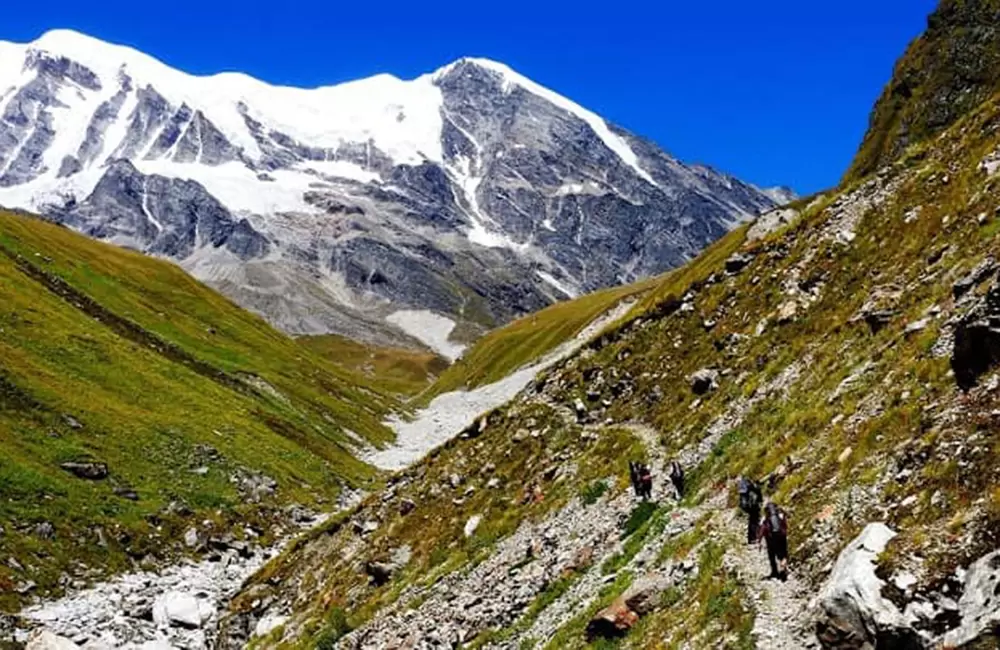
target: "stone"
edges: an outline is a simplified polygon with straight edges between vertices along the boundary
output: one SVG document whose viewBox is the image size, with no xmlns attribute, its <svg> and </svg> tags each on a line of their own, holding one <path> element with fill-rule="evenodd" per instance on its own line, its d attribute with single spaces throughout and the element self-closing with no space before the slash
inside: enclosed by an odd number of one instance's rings
<svg viewBox="0 0 1000 650">
<path fill-rule="evenodd" d="M 851 456 L 852 452 L 853 451 L 851 447 L 846 447 L 841 453 L 838 457 L 838 463 L 842 464 L 846 463 Z"/>
<path fill-rule="evenodd" d="M 33 531 L 36 537 L 47 540 L 55 537 L 55 529 L 52 523 L 48 522 L 41 522 L 34 527 Z"/>
<path fill-rule="evenodd" d="M 645 616 L 653 612 L 660 604 L 663 593 L 672 585 L 672 581 L 668 575 L 656 574 L 651 574 L 636 580 L 630 588 L 625 592 L 624 599 L 628 608 L 640 617 Z"/>
<path fill-rule="evenodd" d="M 25 650 L 79 650 L 79 646 L 70 639 L 60 636 L 46 630 L 39 630 L 30 637 L 25 647 Z"/>
<path fill-rule="evenodd" d="M 463 533 L 466 538 L 471 537 L 475 532 L 480 524 L 482 520 L 482 515 L 474 515 L 467 521 L 464 527 Z"/>
<path fill-rule="evenodd" d="M 794 300 L 789 300 L 781 304 L 778 309 L 777 318 L 777 323 L 780 325 L 785 325 L 794 321 L 798 313 L 798 303 Z"/>
<path fill-rule="evenodd" d="M 196 547 L 199 543 L 200 539 L 198 531 L 196 528 L 192 527 L 185 532 L 184 539 L 185 546 L 189 548 Z"/>
<path fill-rule="evenodd" d="M 952 288 L 953 296 L 957 301 L 967 294 L 974 288 L 986 280 L 991 275 L 996 273 L 999 267 L 992 257 L 988 257 L 965 276 L 954 284 Z"/>
<path fill-rule="evenodd" d="M 881 647 L 916 649 L 925 647 L 924 641 L 916 631 L 907 625 L 902 614 L 892 602 L 882 596 L 882 589 L 885 584 L 876 574 L 876 560 L 896 533 L 883 523 L 870 523 L 840 554 L 828 579 L 821 589 L 816 601 L 814 617 L 816 635 L 823 647 L 836 650 L 850 650 Z"/>
<path fill-rule="evenodd" d="M 188 629 L 198 629 L 212 614 L 210 607 L 192 594 L 174 591 L 165 593 L 156 599 L 152 607 L 153 621 L 159 627 L 180 627 Z"/>
<path fill-rule="evenodd" d="M 76 418 L 68 414 L 64 414 L 63 417 L 64 422 L 73 430 L 80 430 L 84 428 L 83 424 L 79 422 Z"/>
<path fill-rule="evenodd" d="M 416 504 L 413 500 L 409 499 L 404 499 L 400 503 L 399 510 L 400 516 L 405 516 L 413 512 L 416 508 Z"/>
<path fill-rule="evenodd" d="M 104 463 L 96 462 L 65 462 L 60 464 L 60 468 L 70 473 L 79 478 L 90 480 L 103 480 L 107 478 L 109 474 L 108 466 Z"/>
<path fill-rule="evenodd" d="M 753 261 L 754 257 L 751 255 L 743 253 L 735 253 L 725 261 L 725 268 L 726 272 L 732 275 L 738 274 L 743 270 Z"/>
<path fill-rule="evenodd" d="M 139 501 L 140 497 L 136 491 L 130 488 L 121 486 L 118 486 L 113 489 L 113 493 L 123 499 L 134 501 Z"/>
<path fill-rule="evenodd" d="M 289 616 L 269 614 L 259 620 L 254 628 L 254 635 L 258 637 L 264 637 L 283 625 L 288 622 Z"/>
<path fill-rule="evenodd" d="M 973 563 L 966 572 L 963 592 L 958 604 L 961 621 L 957 628 L 946 633 L 943 646 L 950 648 L 981 647 L 997 647 L 1000 643 L 1000 566 L 1000 551 L 994 551 Z"/>
<path fill-rule="evenodd" d="M 692 374 L 688 379 L 690 387 L 693 393 L 697 395 L 703 395 L 717 388 L 719 375 L 718 371 L 708 368 L 704 368 Z"/>
<path fill-rule="evenodd" d="M 623 637 L 638 621 L 639 616 L 628 608 L 623 598 L 619 597 L 609 606 L 597 612 L 587 625 L 586 632 L 587 639 L 592 642 L 598 639 L 611 639 Z"/>
<path fill-rule="evenodd" d="M 391 564 L 383 562 L 367 562 L 365 566 L 365 572 L 370 578 L 373 584 L 377 587 L 383 586 L 390 581 L 394 571 L 394 567 Z"/>
<path fill-rule="evenodd" d="M 1000 363 L 1000 285 L 994 284 L 983 299 L 961 318 L 955 326 L 951 363 L 956 382 L 962 390 L 967 391 L 975 386 L 980 376 Z"/>
</svg>

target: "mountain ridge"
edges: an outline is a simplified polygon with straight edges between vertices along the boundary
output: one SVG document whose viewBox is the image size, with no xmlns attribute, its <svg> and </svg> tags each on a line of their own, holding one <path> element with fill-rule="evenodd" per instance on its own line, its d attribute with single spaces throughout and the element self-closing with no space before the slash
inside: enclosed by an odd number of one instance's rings
<svg viewBox="0 0 1000 650">
<path fill-rule="evenodd" d="M 283 329 L 295 334 L 336 333 L 399 342 L 402 335 L 386 318 L 402 310 L 430 311 L 477 330 L 493 327 L 567 297 L 653 275 L 684 262 L 729 229 L 776 205 L 781 198 L 703 165 L 685 165 L 662 150 L 496 61 L 466 57 L 408 81 L 385 75 L 314 89 L 274 87 L 237 72 L 194 78 L 136 51 L 61 29 L 28 44 L 0 43 L 0 203 L 34 211 L 93 236 L 174 259 L 190 272 Z"/>
</svg>

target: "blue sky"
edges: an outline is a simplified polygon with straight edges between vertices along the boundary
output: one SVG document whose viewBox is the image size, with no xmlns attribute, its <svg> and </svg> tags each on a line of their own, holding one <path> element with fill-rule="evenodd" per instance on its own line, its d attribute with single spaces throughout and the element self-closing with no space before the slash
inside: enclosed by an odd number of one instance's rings
<svg viewBox="0 0 1000 650">
<path fill-rule="evenodd" d="M 307 86 L 323 85 L 385 72 L 409 79 L 465 55 L 494 58 L 631 130 L 653 139 L 682 160 L 707 163 L 761 185 L 789 184 L 803 194 L 833 185 L 845 170 L 863 134 L 872 105 L 907 43 L 922 31 L 936 0 L 749 1 L 745 0 L 574 3 L 515 0 L 500 2 L 441 2 L 359 1 L 141 3 L 119 1 L 49 0 L 43 3 L 7 3 L 0 27 L 0 40 L 30 41 L 50 28 L 70 28 L 136 47 L 190 73 L 240 70 L 271 82 Z"/>
</svg>

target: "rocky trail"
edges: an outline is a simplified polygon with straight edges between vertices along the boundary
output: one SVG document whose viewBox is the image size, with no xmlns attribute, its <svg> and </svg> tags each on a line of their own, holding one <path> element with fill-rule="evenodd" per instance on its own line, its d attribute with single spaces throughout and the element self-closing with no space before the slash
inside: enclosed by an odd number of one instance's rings
<svg viewBox="0 0 1000 650">
<path fill-rule="evenodd" d="M 393 418 L 387 423 L 397 434 L 397 443 L 385 449 L 372 451 L 362 459 L 382 469 L 400 470 L 422 459 L 428 452 L 456 436 L 479 416 L 503 405 L 515 398 L 538 374 L 572 355 L 608 326 L 627 314 L 634 304 L 634 300 L 625 300 L 596 319 L 570 340 L 562 344 L 535 362 L 516 371 L 497 382 L 468 391 L 456 391 L 438 396 L 426 407 L 410 418 Z"/>
<path fill-rule="evenodd" d="M 815 635 L 808 625 L 811 600 L 816 596 L 797 577 L 794 566 L 790 565 L 788 579 L 784 582 L 768 578 L 770 571 L 766 548 L 745 544 L 747 523 L 745 518 L 732 511 L 724 515 L 726 522 L 726 532 L 732 538 L 727 547 L 731 549 L 724 559 L 724 565 L 736 574 L 745 586 L 756 614 L 753 632 L 758 650 L 783 650 L 794 648 L 805 650 L 819 647 Z"/>
</svg>

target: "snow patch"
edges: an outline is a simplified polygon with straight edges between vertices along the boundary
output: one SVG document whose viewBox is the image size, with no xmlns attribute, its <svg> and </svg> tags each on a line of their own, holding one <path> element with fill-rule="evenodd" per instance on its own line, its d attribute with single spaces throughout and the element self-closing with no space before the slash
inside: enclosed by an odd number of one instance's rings
<svg viewBox="0 0 1000 650">
<path fill-rule="evenodd" d="M 570 299 L 575 298 L 579 295 L 579 293 L 547 272 L 541 270 L 537 270 L 536 273 L 542 280 L 560 292 Z"/>
<path fill-rule="evenodd" d="M 420 341 L 437 353 L 451 361 L 458 359 L 465 350 L 465 346 L 450 341 L 449 337 L 456 324 L 450 319 L 426 310 L 401 310 L 393 313 L 387 317 L 386 321 Z"/>
</svg>

